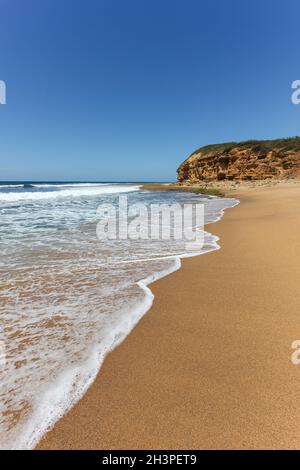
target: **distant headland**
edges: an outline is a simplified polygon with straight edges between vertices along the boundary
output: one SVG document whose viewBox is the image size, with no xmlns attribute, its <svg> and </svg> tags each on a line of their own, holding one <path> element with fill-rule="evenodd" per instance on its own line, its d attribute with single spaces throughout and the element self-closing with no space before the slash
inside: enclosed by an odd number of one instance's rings
<svg viewBox="0 0 300 470">
<path fill-rule="evenodd" d="M 278 180 L 300 178 L 300 137 L 295 137 L 272 140 L 252 140 L 240 142 L 231 142 L 219 144 L 208 145 L 200 148 L 193 152 L 177 169 L 179 183 L 192 183 L 227 180 L 231 181 L 264 180 Z"/>
</svg>

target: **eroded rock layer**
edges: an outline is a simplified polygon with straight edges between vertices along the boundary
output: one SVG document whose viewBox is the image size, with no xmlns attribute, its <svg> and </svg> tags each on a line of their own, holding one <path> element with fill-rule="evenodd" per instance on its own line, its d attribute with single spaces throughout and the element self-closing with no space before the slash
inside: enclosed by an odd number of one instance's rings
<svg viewBox="0 0 300 470">
<path fill-rule="evenodd" d="M 254 180 L 300 178 L 300 137 L 267 141 L 252 141 L 211 145 L 198 149 L 185 160 L 177 170 L 179 182 L 185 182 L 196 183 L 202 181 L 225 180 Z"/>
</svg>

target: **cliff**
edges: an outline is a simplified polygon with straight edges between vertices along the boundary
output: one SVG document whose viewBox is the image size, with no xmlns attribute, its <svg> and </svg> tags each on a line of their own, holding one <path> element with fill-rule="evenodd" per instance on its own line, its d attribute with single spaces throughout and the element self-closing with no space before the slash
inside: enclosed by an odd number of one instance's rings
<svg viewBox="0 0 300 470">
<path fill-rule="evenodd" d="M 202 181 L 227 180 L 252 180 L 277 179 L 300 178 L 300 137 L 292 137 L 294 138 L 258 141 L 233 142 L 206 146 L 199 149 L 192 153 L 179 167 L 177 171 L 179 182 L 185 182 L 196 183 Z"/>
</svg>

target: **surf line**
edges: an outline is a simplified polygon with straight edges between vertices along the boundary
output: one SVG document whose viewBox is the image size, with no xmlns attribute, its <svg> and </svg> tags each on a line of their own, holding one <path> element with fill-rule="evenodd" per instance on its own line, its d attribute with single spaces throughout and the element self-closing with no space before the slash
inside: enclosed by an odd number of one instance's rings
<svg viewBox="0 0 300 470">
<path fill-rule="evenodd" d="M 196 256 L 202 254 L 201 250 L 197 251 L 191 252 L 182 252 L 164 256 L 153 257 L 149 258 L 144 258 L 129 260 L 120 261 L 116 261 L 112 259 L 106 259 L 105 263 L 97 263 L 98 266 L 105 266 L 108 264 L 114 264 L 118 265 L 123 264 L 129 264 L 143 262 L 149 262 L 159 260 L 172 259 L 189 257 Z"/>
</svg>

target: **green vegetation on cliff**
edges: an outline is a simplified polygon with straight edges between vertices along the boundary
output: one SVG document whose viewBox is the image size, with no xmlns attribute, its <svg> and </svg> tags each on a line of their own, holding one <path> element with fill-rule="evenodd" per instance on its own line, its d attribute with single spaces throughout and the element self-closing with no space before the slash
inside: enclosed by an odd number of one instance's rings
<svg viewBox="0 0 300 470">
<path fill-rule="evenodd" d="M 250 149 L 262 153 L 266 153 L 272 150 L 280 151 L 283 155 L 291 151 L 293 152 L 300 151 L 300 139 L 299 135 L 294 137 L 270 140 L 252 140 L 237 142 L 230 142 L 217 144 L 213 144 L 202 147 L 193 152 L 190 156 L 197 154 L 201 152 L 201 157 L 204 158 L 212 153 L 219 154 L 229 153 L 232 149 L 237 148 L 241 150 Z"/>
</svg>

